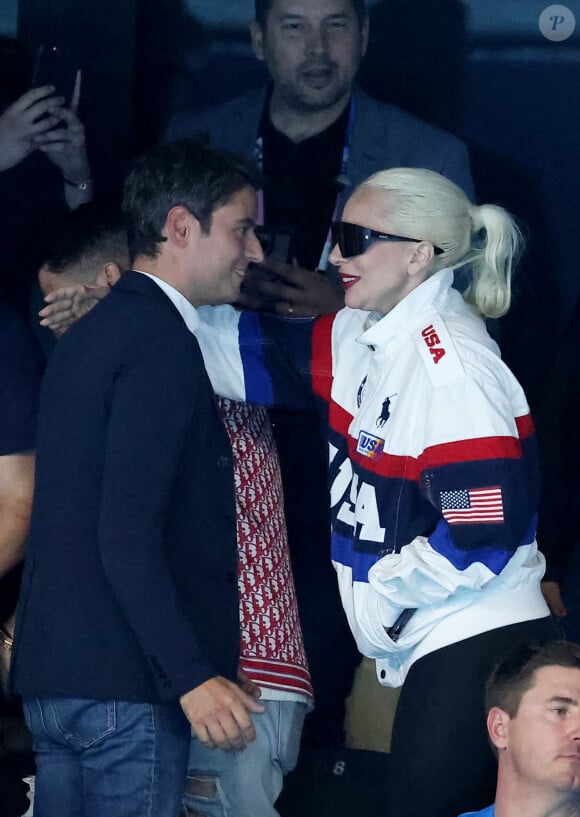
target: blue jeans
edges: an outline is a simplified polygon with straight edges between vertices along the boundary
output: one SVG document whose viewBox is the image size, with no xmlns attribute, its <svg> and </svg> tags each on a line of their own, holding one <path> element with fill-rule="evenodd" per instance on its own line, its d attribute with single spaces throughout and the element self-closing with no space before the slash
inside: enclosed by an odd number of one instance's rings
<svg viewBox="0 0 580 817">
<path fill-rule="evenodd" d="M 33 736 L 36 755 L 35 817 L 161 817 L 176 817 L 180 812 L 181 796 L 186 775 L 190 736 L 190 727 L 178 703 L 153 704 L 68 698 L 24 699 L 25 718 Z"/>
<path fill-rule="evenodd" d="M 297 762 L 303 723 L 307 708 L 307 704 L 296 701 L 276 701 L 261 700 L 267 711 L 252 716 L 257 735 L 256 740 L 242 751 L 234 752 L 207 749 L 192 735 L 189 768 L 183 803 L 189 817 L 279 817 L 274 805 L 282 789 L 283 776 L 294 768 Z"/>
</svg>

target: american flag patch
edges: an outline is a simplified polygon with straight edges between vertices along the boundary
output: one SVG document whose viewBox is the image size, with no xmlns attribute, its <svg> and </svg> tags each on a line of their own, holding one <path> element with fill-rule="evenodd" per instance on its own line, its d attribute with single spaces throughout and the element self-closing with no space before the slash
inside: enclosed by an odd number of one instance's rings
<svg viewBox="0 0 580 817">
<path fill-rule="evenodd" d="M 499 486 L 473 489 L 465 489 L 440 492 L 442 515 L 449 524 L 466 524 L 499 523 L 504 521 L 503 505 L 501 488 Z"/>
</svg>

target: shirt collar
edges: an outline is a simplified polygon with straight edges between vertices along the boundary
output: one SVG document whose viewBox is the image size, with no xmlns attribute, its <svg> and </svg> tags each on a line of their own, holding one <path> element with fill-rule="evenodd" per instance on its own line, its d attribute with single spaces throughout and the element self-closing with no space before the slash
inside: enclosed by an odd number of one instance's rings
<svg viewBox="0 0 580 817">
<path fill-rule="evenodd" d="M 172 302 L 180 314 L 190 332 L 194 335 L 199 325 L 199 318 L 196 308 L 174 287 L 161 278 L 146 272 L 142 270 L 134 269 L 134 271 L 147 277 L 156 283 Z"/>
</svg>

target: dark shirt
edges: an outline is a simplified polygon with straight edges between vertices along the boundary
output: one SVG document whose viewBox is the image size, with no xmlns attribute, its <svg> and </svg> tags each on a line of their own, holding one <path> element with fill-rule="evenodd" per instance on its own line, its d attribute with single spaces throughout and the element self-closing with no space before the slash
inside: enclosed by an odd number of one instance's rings
<svg viewBox="0 0 580 817">
<path fill-rule="evenodd" d="M 310 269 L 317 268 L 328 232 L 338 194 L 342 188 L 337 179 L 340 173 L 342 156 L 349 116 L 350 106 L 325 130 L 296 144 L 272 125 L 268 112 L 269 103 L 267 101 L 259 130 L 263 140 L 264 201 L 267 226 L 288 233 L 292 236 L 291 253 L 301 266 Z"/>
</svg>

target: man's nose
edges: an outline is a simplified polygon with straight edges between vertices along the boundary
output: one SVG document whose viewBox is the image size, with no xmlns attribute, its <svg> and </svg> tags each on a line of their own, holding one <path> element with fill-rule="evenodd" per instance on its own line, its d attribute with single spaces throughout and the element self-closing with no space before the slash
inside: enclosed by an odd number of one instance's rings
<svg viewBox="0 0 580 817">
<path fill-rule="evenodd" d="M 245 255 L 249 262 L 260 263 L 264 260 L 264 254 L 260 242 L 254 232 L 255 231 L 250 231 L 247 241 Z"/>
<path fill-rule="evenodd" d="M 580 749 L 580 711 L 569 719 L 568 726 L 568 734 L 571 740 L 577 741 Z"/>
<path fill-rule="evenodd" d="M 313 26 L 308 29 L 306 40 L 306 50 L 309 55 L 313 55 L 324 54 L 327 49 L 327 38 L 324 30 L 322 26 Z"/>
</svg>

